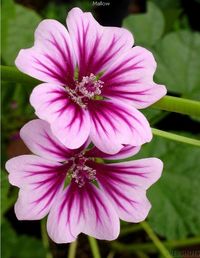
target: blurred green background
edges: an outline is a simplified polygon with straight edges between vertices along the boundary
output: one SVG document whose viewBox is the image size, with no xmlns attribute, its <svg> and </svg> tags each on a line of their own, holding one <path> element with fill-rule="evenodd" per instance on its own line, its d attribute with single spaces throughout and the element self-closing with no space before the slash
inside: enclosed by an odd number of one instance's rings
<svg viewBox="0 0 200 258">
<path fill-rule="evenodd" d="M 155 81 L 166 85 L 169 95 L 183 97 L 200 101 L 200 24 L 199 20 L 200 10 L 200 0 L 189 1 L 173 0 L 131 1 L 127 0 L 119 2 L 115 1 L 103 1 L 110 2 L 109 6 L 95 6 L 92 1 L 72 1 L 22 0 L 2 0 L 1 27 L 1 61 L 3 65 L 13 65 L 19 49 L 33 46 L 33 39 L 34 31 L 40 21 L 45 18 L 51 18 L 56 19 L 65 24 L 66 14 L 72 7 L 77 6 L 86 11 L 91 11 L 102 25 L 127 27 L 133 34 L 135 38 L 135 44 L 143 46 L 149 49 L 154 53 L 158 66 L 155 76 Z M 144 146 L 139 154 L 131 159 L 154 156 L 162 159 L 165 165 L 162 178 L 148 192 L 149 199 L 153 205 L 147 220 L 154 231 L 167 245 L 173 257 L 200 257 L 200 149 L 198 148 L 160 138 L 155 136 L 152 142 Z M 25 84 L 2 82 L 2 162 L 1 185 L 1 217 L 2 239 L 2 258 L 58 258 L 67 257 L 69 245 L 57 245 L 49 240 L 49 248 L 47 241 L 43 222 L 36 221 L 22 222 L 16 220 L 13 207 L 17 197 L 18 190 L 9 185 L 4 167 L 5 161 L 9 158 L 29 152 L 19 138 L 19 129 L 28 121 L 35 117 L 33 110 L 29 103 L 29 96 L 33 86 Z M 120 238 L 113 242 L 98 241 L 102 258 L 161 257 L 141 226 L 122 222 Z M 148 108 L 143 111 L 148 118 L 152 127 L 195 138 L 200 138 L 200 118 L 186 116 Z M 82 234 L 78 241 L 77 257 L 81 258 L 92 257 L 87 238 Z M 199 256 L 195 256 L 198 252 Z"/>
</svg>

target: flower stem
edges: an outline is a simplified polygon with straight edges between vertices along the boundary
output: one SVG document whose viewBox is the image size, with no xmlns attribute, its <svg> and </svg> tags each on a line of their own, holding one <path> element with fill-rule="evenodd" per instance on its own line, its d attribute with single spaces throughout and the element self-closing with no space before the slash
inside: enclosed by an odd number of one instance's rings
<svg viewBox="0 0 200 258">
<path fill-rule="evenodd" d="M 41 83 L 40 81 L 29 76 L 21 72 L 17 69 L 15 67 L 7 66 L 1 66 L 1 80 L 3 81 L 7 81 L 11 82 L 20 83 L 28 84 L 34 86 Z"/>
<path fill-rule="evenodd" d="M 159 109 L 167 111 L 175 112 L 188 115 L 200 117 L 200 102 L 198 101 L 191 100 L 182 98 L 169 96 L 165 96 L 160 100 L 152 105 L 151 107 L 157 109 Z M 1 66 L 1 71 L 2 81 L 6 81 L 13 82 L 23 83 L 35 86 L 36 85 L 41 83 L 40 81 L 28 76 L 28 75 L 22 73 L 14 67 L 10 66 Z"/>
<path fill-rule="evenodd" d="M 153 128 L 152 127 L 152 131 L 154 135 L 168 139 L 184 143 L 189 144 L 191 145 L 200 147 L 200 140 L 198 140 L 196 139 L 183 136 L 168 132 Z"/>
<path fill-rule="evenodd" d="M 43 246 L 45 247 L 46 251 L 46 258 L 53 258 L 53 257 L 50 251 L 49 242 L 48 236 L 46 230 L 46 219 L 42 219 L 44 220 L 41 220 L 41 231 Z"/>
<path fill-rule="evenodd" d="M 93 256 L 93 258 L 101 258 L 98 246 L 96 239 L 90 236 L 88 236 L 88 238 L 90 246 Z"/>
<path fill-rule="evenodd" d="M 134 233 L 139 231 L 143 229 L 141 225 L 139 224 L 131 226 L 127 226 L 121 229 L 120 233 L 120 237 L 124 236 L 130 233 Z"/>
<path fill-rule="evenodd" d="M 78 240 L 77 240 L 73 242 L 72 242 L 69 247 L 69 249 L 68 258 L 75 258 L 76 254 L 77 244 L 78 244 Z"/>
<path fill-rule="evenodd" d="M 141 221 L 141 225 L 148 235 L 149 237 L 153 242 L 157 248 L 163 256 L 163 257 L 168 258 L 173 258 L 170 253 L 166 248 L 165 246 L 160 240 L 154 232 L 150 226 L 146 221 L 143 221 L 142 223 Z"/>
<path fill-rule="evenodd" d="M 200 117 L 200 102 L 188 99 L 176 97 L 169 96 L 165 96 L 160 100 L 152 105 L 151 107 L 157 109 L 159 109 L 167 111 L 175 112 L 187 115 L 191 115 L 193 116 Z"/>
<path fill-rule="evenodd" d="M 128 251 L 126 252 L 134 253 L 140 251 L 146 252 L 149 253 L 155 253 L 157 252 L 157 248 L 156 247 L 153 243 L 135 244 L 125 244 L 115 241 L 111 244 L 112 246 L 112 248 L 118 251 L 123 252 Z M 200 237 L 195 237 L 191 238 L 185 239 L 166 241 L 161 242 L 167 247 L 173 250 L 173 248 L 178 248 L 187 247 L 200 244 Z"/>
</svg>

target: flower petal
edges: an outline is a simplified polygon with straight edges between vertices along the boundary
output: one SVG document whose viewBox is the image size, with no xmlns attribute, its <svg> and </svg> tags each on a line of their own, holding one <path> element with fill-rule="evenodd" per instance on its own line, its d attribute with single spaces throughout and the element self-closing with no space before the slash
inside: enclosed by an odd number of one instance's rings
<svg viewBox="0 0 200 258">
<path fill-rule="evenodd" d="M 76 63 L 71 41 L 67 30 L 62 24 L 54 20 L 47 19 L 49 20 L 44 20 L 40 23 L 35 32 L 35 43 L 33 47 L 28 49 L 22 49 L 19 53 L 16 59 L 15 63 L 19 70 L 25 73 L 42 81 L 47 82 L 54 82 L 58 83 L 62 85 L 70 85 L 73 81 L 74 70 Z"/>
<path fill-rule="evenodd" d="M 102 81 L 104 81 L 104 86 L 102 90 L 102 95 L 109 98 L 114 98 L 131 103 L 137 108 L 144 108 L 149 106 L 160 99 L 166 94 L 166 90 L 165 86 L 157 84 L 153 82 L 153 77 L 156 67 L 156 63 L 152 53 L 144 48 L 140 47 L 135 47 L 125 53 L 118 58 L 115 63 L 107 69 L 105 73 L 101 78 Z"/>
<path fill-rule="evenodd" d="M 57 162 L 49 161 L 34 155 L 24 155 L 10 159 L 6 164 L 6 168 L 9 173 L 9 182 L 14 185 L 20 188 L 19 197 L 17 202 L 15 206 L 15 211 L 16 215 L 19 220 L 35 220 L 40 219 L 47 215 L 51 207 L 57 196 L 62 190 L 66 174 L 69 168 L 69 164 L 63 165 Z"/>
<path fill-rule="evenodd" d="M 114 154 L 107 154 L 101 151 L 96 147 L 95 146 L 87 152 L 86 153 L 85 155 L 89 157 L 95 157 L 109 160 L 113 160 L 124 159 L 132 156 L 138 153 L 140 149 L 140 148 L 138 145 L 137 147 L 135 146 L 127 145 L 123 147 L 122 148 L 118 153 Z"/>
<path fill-rule="evenodd" d="M 98 23 L 93 17 L 91 13 L 84 13 L 78 8 L 73 8 L 69 13 L 67 19 L 67 24 L 70 36 L 72 40 L 75 51 L 77 57 L 79 69 L 79 77 L 85 76 L 91 73 L 96 74 L 106 69 L 118 57 L 125 51 L 133 46 L 133 38 L 131 33 L 127 30 L 123 28 L 109 27 L 104 27 L 98 24 Z"/>
<path fill-rule="evenodd" d="M 71 149 L 75 149 L 79 147 L 84 144 L 88 137 L 90 130 L 90 119 L 88 113 L 83 109 L 69 99 L 67 93 L 63 87 L 53 84 L 44 83 L 34 88 L 30 98 L 31 105 L 35 108 L 36 114 L 39 118 L 43 119 L 50 123 L 53 134 L 57 137 L 59 141 L 67 147 Z"/>
<path fill-rule="evenodd" d="M 65 161 L 76 153 L 79 153 L 79 149 L 75 150 L 71 150 L 66 148 L 64 145 L 59 142 L 57 138 L 53 135 L 51 131 L 50 126 L 46 121 L 38 119 L 36 119 L 31 121 L 24 125 L 20 131 L 20 136 L 26 145 L 33 153 L 42 157 L 49 160 L 61 161 Z"/>
<path fill-rule="evenodd" d="M 97 178 L 101 188 L 105 193 L 114 206 L 118 214 L 121 219 L 130 222 L 139 222 L 145 219 L 151 207 L 151 206 L 146 196 L 146 189 L 150 187 L 154 183 L 158 180 L 161 175 L 162 170 L 163 166 L 162 162 L 156 158 L 147 158 L 149 159 L 144 159 L 121 163 L 111 164 L 97 164 L 90 165 L 96 169 L 97 173 Z"/>
<path fill-rule="evenodd" d="M 90 136 L 92 141 L 97 148 L 106 153 L 111 154 L 115 154 L 119 152 L 122 148 L 124 144 L 139 146 L 151 140 L 152 136 L 151 130 L 148 122 L 141 112 L 140 112 L 133 107 L 129 105 L 124 104 L 120 102 L 105 100 L 92 101 L 88 107 L 90 113 L 91 119 L 91 131 Z"/>
<path fill-rule="evenodd" d="M 52 240 L 57 243 L 66 243 L 71 242 L 75 240 L 78 234 L 82 232 L 88 235 L 90 235 L 98 239 L 112 240 L 118 237 L 119 231 L 119 219 L 113 207 L 108 200 L 100 190 L 92 184 L 88 183 L 81 188 L 76 185 L 76 183 L 72 183 L 59 198 L 59 202 L 51 209 L 48 219 L 47 225 L 48 233 Z"/>
</svg>

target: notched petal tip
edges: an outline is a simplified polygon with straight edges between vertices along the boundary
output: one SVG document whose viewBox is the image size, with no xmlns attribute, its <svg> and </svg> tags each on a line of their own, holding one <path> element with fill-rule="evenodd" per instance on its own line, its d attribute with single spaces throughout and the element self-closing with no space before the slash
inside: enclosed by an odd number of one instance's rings
<svg viewBox="0 0 200 258">
<path fill-rule="evenodd" d="M 153 157 L 155 158 L 149 158 L 151 161 L 152 170 L 154 175 L 152 183 L 153 184 L 160 178 L 163 170 L 164 164 L 160 159 Z"/>
<path fill-rule="evenodd" d="M 151 203 L 150 202 L 145 195 L 146 200 L 143 201 L 145 202 L 141 203 L 141 209 L 139 213 L 138 211 L 138 216 L 134 218 L 135 219 L 129 222 L 135 223 L 139 223 L 143 221 L 147 218 L 150 211 L 152 207 Z"/>
<path fill-rule="evenodd" d="M 158 89 L 157 87 L 158 91 L 158 96 L 157 94 L 158 98 L 157 101 L 164 97 L 167 93 L 167 89 L 165 85 L 162 85 L 158 84 Z"/>
<path fill-rule="evenodd" d="M 81 233 L 92 236 L 98 239 L 107 240 L 112 240 L 116 239 L 119 234 L 119 218 L 116 213 L 113 206 L 109 202 L 105 195 L 95 186 L 91 184 L 87 184 L 84 188 L 78 188 L 78 186 L 71 184 L 62 195 L 60 199 L 59 203 L 55 204 L 50 213 L 48 219 L 47 226 L 49 235 L 54 242 L 59 243 L 66 243 L 73 242 L 77 236 Z"/>
<path fill-rule="evenodd" d="M 12 170 L 12 159 L 10 159 L 5 163 L 5 167 L 8 173 L 10 173 Z"/>
<path fill-rule="evenodd" d="M 83 14 L 83 12 L 79 7 L 75 7 L 73 8 L 68 12 L 68 16 L 71 15 Z"/>
<path fill-rule="evenodd" d="M 15 165 L 15 160 L 14 160 L 15 158 L 8 160 L 6 163 L 5 167 L 8 173 L 9 173 L 8 178 L 9 183 L 13 186 L 15 186 L 19 188 L 21 186 L 20 179 L 16 176 L 14 172 L 15 172 L 16 169 L 14 163 Z"/>
</svg>

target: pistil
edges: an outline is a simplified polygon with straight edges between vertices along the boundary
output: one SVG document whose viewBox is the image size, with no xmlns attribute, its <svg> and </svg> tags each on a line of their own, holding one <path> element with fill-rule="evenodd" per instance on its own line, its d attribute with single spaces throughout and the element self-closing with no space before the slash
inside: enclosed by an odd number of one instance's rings
<svg viewBox="0 0 200 258">
<path fill-rule="evenodd" d="M 71 178 L 74 179 L 74 182 L 77 183 L 80 188 L 84 186 L 87 181 L 91 182 L 96 180 L 96 170 L 86 165 L 88 158 L 84 157 L 83 154 L 79 154 L 77 157 L 73 158 L 73 163 L 70 169 L 71 173 Z"/>
<path fill-rule="evenodd" d="M 93 74 L 91 72 L 90 76 L 87 76 L 83 77 L 81 82 L 76 81 L 75 83 L 76 85 L 75 89 L 72 89 L 68 87 L 66 87 L 66 89 L 68 93 L 71 100 L 78 104 L 79 106 L 85 109 L 87 108 L 88 100 L 93 99 L 101 94 L 101 90 L 103 86 L 104 82 L 100 80 L 97 80 L 97 77 Z"/>
</svg>

